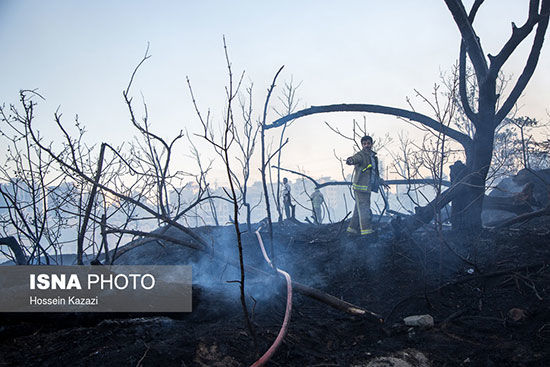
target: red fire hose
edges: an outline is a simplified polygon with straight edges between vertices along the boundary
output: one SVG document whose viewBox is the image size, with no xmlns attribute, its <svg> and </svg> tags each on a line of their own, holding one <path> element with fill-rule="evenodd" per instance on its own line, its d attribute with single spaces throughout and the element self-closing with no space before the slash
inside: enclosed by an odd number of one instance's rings
<svg viewBox="0 0 550 367">
<path fill-rule="evenodd" d="M 256 233 L 264 258 L 268 264 L 280 274 L 281 274 L 285 277 L 287 285 L 287 295 L 286 308 L 282 326 L 275 340 L 269 349 L 265 352 L 263 356 L 256 361 L 251 367 L 257 367 L 264 366 L 274 354 L 282 342 L 285 336 L 287 331 L 291 313 L 292 305 L 292 289 L 291 278 L 289 274 L 275 267 L 272 262 L 269 258 L 266 252 L 261 236 L 259 232 L 261 227 L 256 231 Z"/>
</svg>

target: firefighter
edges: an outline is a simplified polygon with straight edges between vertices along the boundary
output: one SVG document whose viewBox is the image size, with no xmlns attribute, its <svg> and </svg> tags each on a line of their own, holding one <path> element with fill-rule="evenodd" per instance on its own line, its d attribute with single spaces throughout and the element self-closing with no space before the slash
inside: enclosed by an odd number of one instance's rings
<svg viewBox="0 0 550 367">
<path fill-rule="evenodd" d="M 283 178 L 283 193 L 282 191 L 284 208 L 285 210 L 286 218 L 289 219 L 291 218 L 291 206 L 292 208 L 291 199 L 291 190 L 287 177 Z"/>
<path fill-rule="evenodd" d="M 319 224 L 323 221 L 322 214 L 322 205 L 324 201 L 324 198 L 322 194 L 317 187 L 315 189 L 311 196 L 311 200 L 313 209 L 313 216 L 314 222 L 315 224 Z"/>
<path fill-rule="evenodd" d="M 352 185 L 355 197 L 355 205 L 353 215 L 347 231 L 354 234 L 358 234 L 365 236 L 373 234 L 374 232 L 371 221 L 372 214 L 370 208 L 371 192 L 378 192 L 378 187 L 380 182 L 379 173 L 378 160 L 376 154 L 372 149 L 373 141 L 372 137 L 364 135 L 361 139 L 362 150 L 354 155 L 346 159 L 346 164 L 354 166 Z"/>
</svg>

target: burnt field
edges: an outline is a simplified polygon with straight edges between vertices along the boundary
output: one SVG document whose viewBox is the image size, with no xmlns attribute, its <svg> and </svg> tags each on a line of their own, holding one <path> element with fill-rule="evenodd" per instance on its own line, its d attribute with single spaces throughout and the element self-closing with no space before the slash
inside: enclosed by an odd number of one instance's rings
<svg viewBox="0 0 550 367">
<path fill-rule="evenodd" d="M 487 229 L 477 235 L 425 229 L 399 239 L 393 238 L 389 229 L 380 228 L 378 240 L 367 242 L 344 233 L 345 225 L 335 224 L 317 226 L 284 222 L 275 226 L 274 241 L 275 264 L 290 273 L 293 280 L 379 315 L 384 322 L 372 316 L 354 315 L 314 299 L 294 289 L 291 320 L 284 341 L 267 365 L 278 366 L 550 366 L 550 251 L 548 244 L 550 221 L 544 216 L 518 227 L 496 230 Z M 0 316 L 0 366 L 15 365 L 202 366 L 249 366 L 270 347 L 280 329 L 285 311 L 286 287 L 276 278 L 247 273 L 248 304 L 257 338 L 257 348 L 245 325 L 238 293 L 238 285 L 230 282 L 238 278 L 238 270 L 182 246 L 150 242 L 125 253 L 116 263 L 157 264 L 193 264 L 194 284 L 193 312 L 186 314 L 152 315 L 140 314 L 4 314 Z M 228 257 L 237 256 L 232 227 L 200 228 L 202 237 L 224 238 L 219 250 Z M 270 271 L 262 258 L 255 233 L 244 233 L 245 264 L 266 272 Z M 404 325 L 403 318 L 412 315 L 431 315 L 435 324 L 421 327 Z"/>
</svg>

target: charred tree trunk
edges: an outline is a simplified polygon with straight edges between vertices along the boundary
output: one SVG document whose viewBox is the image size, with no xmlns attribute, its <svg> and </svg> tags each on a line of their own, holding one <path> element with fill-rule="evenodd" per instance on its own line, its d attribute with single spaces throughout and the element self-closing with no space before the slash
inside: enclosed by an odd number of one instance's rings
<svg viewBox="0 0 550 367">
<path fill-rule="evenodd" d="M 481 215 L 485 190 L 485 184 L 492 158 L 494 137 L 494 128 L 485 129 L 479 128 L 473 139 L 471 155 L 467 156 L 465 184 L 463 184 L 461 190 L 464 194 L 463 198 L 465 205 L 461 214 L 461 219 L 455 229 L 461 230 L 476 231 L 480 230 L 482 226 Z M 491 122 L 485 126 L 494 126 Z"/>
<path fill-rule="evenodd" d="M 465 217 L 465 210 L 467 203 L 464 197 L 457 196 L 452 200 L 451 215 L 450 220 L 453 228 L 460 228 L 464 227 Z M 450 166 L 450 171 L 451 185 L 453 186 L 464 185 L 459 181 L 463 180 L 466 174 L 467 167 L 463 162 L 459 160 Z"/>
</svg>

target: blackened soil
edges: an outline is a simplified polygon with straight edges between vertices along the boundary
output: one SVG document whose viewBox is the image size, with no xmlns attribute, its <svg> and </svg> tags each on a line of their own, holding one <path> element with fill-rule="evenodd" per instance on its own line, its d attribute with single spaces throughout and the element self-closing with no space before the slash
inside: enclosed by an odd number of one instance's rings
<svg viewBox="0 0 550 367">
<path fill-rule="evenodd" d="M 292 318 L 284 341 L 267 366 L 407 366 L 453 366 L 550 366 L 550 221 L 538 219 L 517 228 L 485 231 L 478 235 L 427 230 L 399 240 L 394 239 L 382 229 L 376 242 L 347 236 L 340 224 L 318 226 L 283 223 L 275 227 L 274 240 L 275 264 L 290 272 L 294 280 L 381 315 L 384 319 L 383 323 L 361 316 L 353 316 L 298 293 L 294 293 Z M 194 311 L 188 314 L 155 315 L 85 314 L 56 314 L 42 315 L 4 314 L 0 316 L 0 365 L 55 366 L 59 365 L 116 366 L 242 366 L 251 364 L 270 347 L 283 321 L 286 292 L 283 284 L 268 288 L 265 280 L 247 273 L 251 291 L 246 297 L 257 336 L 257 349 L 244 324 L 238 292 L 227 293 L 224 288 L 237 286 L 220 281 L 219 287 L 198 284 L 194 289 Z M 254 233 L 244 233 L 245 262 L 266 271 Z M 428 314 L 436 321 L 434 327 L 422 328 L 405 326 L 402 319 L 406 316 Z M 232 238 L 232 227 L 220 228 L 203 228 L 204 234 Z M 207 270 L 198 266 L 194 273 Z M 263 233 L 264 240 L 269 244 L 267 233 Z M 383 362 L 376 359 L 380 357 L 389 357 Z"/>
</svg>

